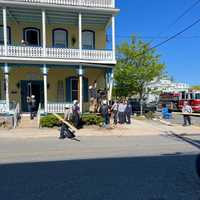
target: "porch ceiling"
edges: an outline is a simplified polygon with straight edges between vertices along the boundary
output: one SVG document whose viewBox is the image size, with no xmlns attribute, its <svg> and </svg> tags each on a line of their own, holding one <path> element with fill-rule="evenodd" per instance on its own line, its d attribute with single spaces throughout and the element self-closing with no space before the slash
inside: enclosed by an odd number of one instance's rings
<svg viewBox="0 0 200 200">
<path fill-rule="evenodd" d="M 17 23 L 40 23 L 41 25 L 42 21 L 41 11 L 40 9 L 36 9 L 30 8 L 31 9 L 23 8 L 19 8 L 9 7 L 11 8 L 7 8 L 7 13 L 8 21 L 13 21 Z M 46 10 L 46 14 L 47 24 L 51 25 L 52 24 L 63 24 L 63 23 L 67 25 L 78 25 L 78 13 L 76 12 L 69 12 L 50 10 Z M 91 26 L 98 26 L 102 27 L 107 25 L 109 23 L 111 16 L 110 14 L 105 14 L 87 13 L 83 13 L 82 20 L 83 27 L 84 25 Z M 1 7 L 0 17 L 0 21 L 2 24 L 2 17 L 3 19 L 2 13 L 2 9 Z"/>
</svg>

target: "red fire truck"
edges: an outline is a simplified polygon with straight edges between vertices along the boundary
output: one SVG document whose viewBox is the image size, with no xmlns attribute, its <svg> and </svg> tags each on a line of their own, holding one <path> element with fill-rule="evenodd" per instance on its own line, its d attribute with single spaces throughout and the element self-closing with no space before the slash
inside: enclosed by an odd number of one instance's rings
<svg viewBox="0 0 200 200">
<path fill-rule="evenodd" d="M 194 90 L 190 90 L 190 91 L 186 93 L 187 92 L 182 92 L 180 98 L 178 108 L 179 106 L 179 110 L 181 110 L 183 106 L 185 101 L 187 101 L 192 108 L 194 112 L 200 112 L 200 91 Z"/>
<path fill-rule="evenodd" d="M 159 104 L 158 109 L 161 110 L 163 105 L 166 105 L 170 110 L 174 111 L 178 111 L 179 109 L 179 105 L 180 95 L 182 94 L 178 93 L 168 92 L 170 93 L 164 93 L 160 94 L 159 100 Z"/>
<path fill-rule="evenodd" d="M 170 109 L 173 111 L 181 111 L 185 101 L 187 101 L 192 108 L 194 112 L 200 112 L 200 91 L 195 90 L 191 90 L 188 92 L 170 93 L 163 93 L 160 95 L 159 104 L 159 108 L 161 108 L 164 103 L 169 109 Z"/>
</svg>

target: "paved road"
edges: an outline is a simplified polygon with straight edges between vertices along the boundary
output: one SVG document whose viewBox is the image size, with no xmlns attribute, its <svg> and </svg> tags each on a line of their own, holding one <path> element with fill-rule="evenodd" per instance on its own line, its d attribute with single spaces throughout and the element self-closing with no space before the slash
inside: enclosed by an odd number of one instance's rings
<svg viewBox="0 0 200 200">
<path fill-rule="evenodd" d="M 0 139 L 0 195 L 1 199 L 10 200 L 53 200 L 57 199 L 84 200 L 166 200 L 200 200 L 200 182 L 196 175 L 194 167 L 195 163 L 196 155 L 199 151 L 199 145 L 200 136 L 197 135 L 188 137 L 184 135 L 189 141 L 167 135 L 161 136 L 125 137 L 82 137 L 80 142 L 66 140 L 60 141 L 53 138 L 29 139 Z M 196 145 L 192 146 L 192 140 Z"/>
</svg>

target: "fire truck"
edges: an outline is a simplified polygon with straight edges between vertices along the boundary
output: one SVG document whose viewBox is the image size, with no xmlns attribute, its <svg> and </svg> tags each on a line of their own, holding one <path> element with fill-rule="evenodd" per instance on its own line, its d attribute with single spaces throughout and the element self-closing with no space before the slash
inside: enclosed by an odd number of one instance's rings
<svg viewBox="0 0 200 200">
<path fill-rule="evenodd" d="M 179 110 L 181 110 L 183 106 L 185 101 L 187 101 L 192 108 L 194 112 L 200 112 L 200 91 L 194 90 L 190 90 L 190 91 L 186 93 L 187 92 L 182 92 L 180 96 L 179 105 L 178 104 Z"/>
<path fill-rule="evenodd" d="M 159 103 L 159 109 L 161 109 L 163 104 L 165 104 L 170 110 L 175 111 L 181 111 L 185 101 L 187 101 L 192 108 L 194 112 L 200 112 L 200 91 L 195 90 L 191 90 L 187 92 L 183 92 L 173 93 L 174 92 L 168 93 L 164 93 L 160 94 Z"/>
</svg>

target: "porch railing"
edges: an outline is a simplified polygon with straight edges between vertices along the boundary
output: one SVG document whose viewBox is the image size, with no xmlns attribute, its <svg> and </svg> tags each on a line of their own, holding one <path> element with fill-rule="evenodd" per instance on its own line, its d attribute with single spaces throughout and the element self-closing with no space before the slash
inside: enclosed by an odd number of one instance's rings
<svg viewBox="0 0 200 200">
<path fill-rule="evenodd" d="M 0 102 L 0 113 L 6 113 L 7 111 L 7 106 L 6 101 L 2 100 Z"/>
<path fill-rule="evenodd" d="M 9 1 L 21 2 L 32 3 L 50 4 L 60 5 L 77 6 L 91 7 L 108 8 L 114 8 L 115 6 L 115 0 L 6 0 Z"/>
<path fill-rule="evenodd" d="M 69 103 L 48 103 L 47 106 L 47 112 L 50 113 L 64 113 L 65 106 L 71 107 L 73 105 Z"/>
<path fill-rule="evenodd" d="M 45 48 L 46 54 L 44 54 L 44 50 L 42 47 L 16 46 L 8 46 L 7 49 L 7 55 L 6 52 L 5 48 L 2 44 L 0 47 L 0 56 L 17 57 L 41 58 L 52 59 L 79 59 L 97 61 L 112 61 L 113 59 L 113 54 L 112 50 L 82 50 L 82 55 L 79 49 L 58 48 Z"/>
</svg>

